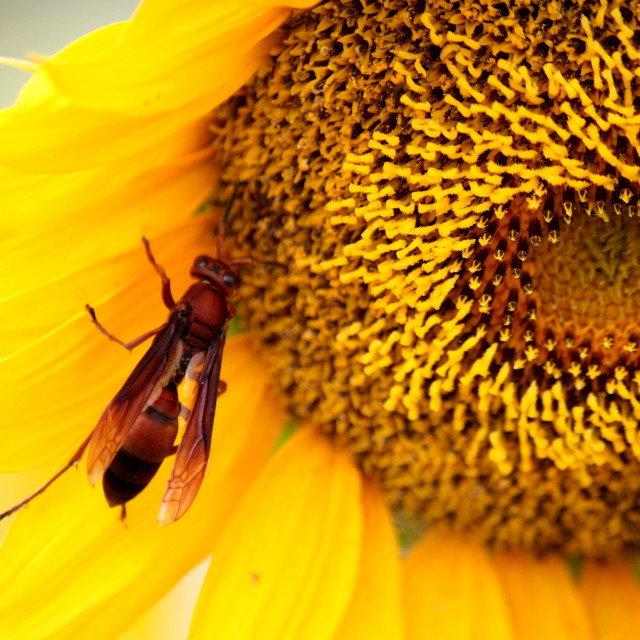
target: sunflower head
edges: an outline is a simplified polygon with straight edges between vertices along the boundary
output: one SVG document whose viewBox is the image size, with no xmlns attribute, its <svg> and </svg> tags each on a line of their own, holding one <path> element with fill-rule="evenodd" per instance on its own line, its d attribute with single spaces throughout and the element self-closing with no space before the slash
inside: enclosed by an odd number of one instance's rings
<svg viewBox="0 0 640 640">
<path fill-rule="evenodd" d="M 253 83 L 219 109 L 218 143 L 227 157 L 226 180 L 241 183 L 243 196 L 233 216 L 238 239 L 260 256 L 287 265 L 287 271 L 250 276 L 241 309 L 265 346 L 293 412 L 346 443 L 365 471 L 379 480 L 392 503 L 432 524 L 474 531 L 491 544 L 601 555 L 636 546 L 640 522 L 639 357 L 640 234 L 638 230 L 640 87 L 640 34 L 635 3 L 506 3 L 413 3 L 387 0 L 357 4 L 330 1 L 289 21 L 283 46 Z"/>
</svg>

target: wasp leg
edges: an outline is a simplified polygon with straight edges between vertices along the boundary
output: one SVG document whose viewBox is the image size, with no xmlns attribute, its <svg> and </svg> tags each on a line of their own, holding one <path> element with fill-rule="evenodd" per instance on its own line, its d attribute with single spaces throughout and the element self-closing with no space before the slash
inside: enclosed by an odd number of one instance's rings
<svg viewBox="0 0 640 640">
<path fill-rule="evenodd" d="M 127 512 L 126 507 L 126 503 L 120 504 L 121 508 L 120 516 L 119 518 L 122 524 L 125 529 L 128 529 L 128 525 L 126 520 Z"/>
<path fill-rule="evenodd" d="M 106 330 L 97 319 L 94 309 L 90 305 L 86 304 L 85 307 L 89 314 L 94 325 L 107 337 L 111 340 L 119 344 L 130 351 L 137 346 L 141 344 L 164 329 L 166 325 L 166 323 L 155 329 L 146 333 L 127 343 L 125 343 Z"/>
<path fill-rule="evenodd" d="M 174 308 L 176 304 L 172 295 L 170 281 L 163 267 L 160 266 L 156 261 L 152 253 L 148 240 L 144 236 L 142 240 L 146 253 L 148 259 L 157 273 L 160 277 L 162 281 L 162 298 L 165 305 L 170 311 Z"/>
<path fill-rule="evenodd" d="M 42 493 L 56 480 L 61 476 L 70 468 L 77 465 L 81 459 L 93 435 L 93 432 L 82 444 L 63 468 L 52 477 L 32 494 L 25 499 L 8 510 L 0 514 L 0 520 L 14 513 L 32 501 L 36 497 Z"/>
</svg>

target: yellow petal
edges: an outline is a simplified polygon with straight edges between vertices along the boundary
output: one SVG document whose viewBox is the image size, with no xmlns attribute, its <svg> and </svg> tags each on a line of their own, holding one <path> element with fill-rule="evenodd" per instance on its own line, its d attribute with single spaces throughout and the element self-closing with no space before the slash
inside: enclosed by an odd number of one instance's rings
<svg viewBox="0 0 640 640">
<path fill-rule="evenodd" d="M 401 640 L 404 636 L 402 609 L 401 578 L 401 562 L 395 531 L 391 521 L 384 494 L 371 481 L 363 483 L 363 497 L 364 519 L 363 544 L 357 581 L 349 607 L 333 640 L 369 640 L 377 638 L 388 640 Z"/>
<path fill-rule="evenodd" d="M 94 428 L 101 413 L 131 372 L 135 364 L 148 348 L 148 344 L 140 345 L 132 355 L 96 330 L 84 308 L 85 303 L 93 304 L 102 323 L 114 334 L 127 341 L 162 324 L 168 313 L 161 300 L 159 278 L 149 263 L 138 236 L 136 248 L 116 261 L 109 260 L 0 302 L 0 322 L 3 348 L 13 352 L 0 361 L 0 383 L 11 392 L 0 428 L 3 445 L 0 449 L 0 471 L 9 472 L 32 468 L 51 460 L 69 456 Z M 190 283 L 189 267 L 196 254 L 211 249 L 213 221 L 210 216 L 199 216 L 177 226 L 170 233 L 151 241 L 156 258 L 169 272 L 176 299 Z"/>
<path fill-rule="evenodd" d="M 504 590 L 508 600 L 518 640 L 538 640 L 542 638 L 552 638 L 556 640 L 591 640 L 592 636 L 586 610 L 578 592 L 577 587 L 563 558 L 559 556 L 550 556 L 541 560 L 526 552 L 496 553 L 495 561 Z"/>
<path fill-rule="evenodd" d="M 156 0 L 141 3 L 131 20 L 124 23 L 117 37 L 98 48 L 89 43 L 84 45 L 82 52 L 66 50 L 47 60 L 43 66 L 59 89 L 74 102 L 86 106 L 146 114 L 173 109 L 183 103 L 185 94 L 195 99 L 207 94 L 216 95 L 221 102 L 243 84 L 256 69 L 262 59 L 250 56 L 255 46 L 266 36 L 275 30 L 288 16 L 291 4 L 250 0 L 235 2 L 228 0 Z M 298 6 L 311 6 L 314 2 L 297 2 Z"/>
<path fill-rule="evenodd" d="M 139 153 L 127 153 L 127 143 L 121 138 L 121 150 L 127 159 L 114 164 L 108 163 L 93 167 L 87 164 L 80 171 L 61 173 L 31 173 L 0 165 L 0 203 L 10 215 L 4 215 L 0 221 L 1 242 L 23 238 L 34 231 L 45 235 L 56 227 L 69 225 L 71 231 L 83 220 L 106 226 L 106 221 L 97 214 L 96 207 L 105 209 L 117 199 L 122 200 L 124 193 L 131 193 L 135 196 L 144 195 L 144 189 L 163 176 L 169 184 L 160 183 L 163 189 L 172 189 L 170 182 L 184 180 L 183 174 L 189 170 L 196 170 L 199 164 L 208 165 L 210 190 L 214 182 L 211 178 L 212 166 L 208 158 L 211 154 L 207 146 L 211 139 L 208 119 L 201 118 L 175 134 L 147 146 Z M 192 212 L 187 202 L 173 211 L 183 212 L 186 217 Z M 56 154 L 55 144 L 50 153 Z M 111 207 L 112 215 L 117 211 Z"/>
<path fill-rule="evenodd" d="M 187 638 L 190 624 L 190 616 L 186 614 L 194 609 L 209 563 L 206 559 L 186 575 L 170 593 L 165 596 L 150 609 L 138 618 L 134 622 L 117 640 L 182 640 Z"/>
<path fill-rule="evenodd" d="M 8 474 L 0 474 L 0 514 L 11 508 L 33 492 L 34 488 L 39 487 L 57 471 L 58 465 L 55 463 L 20 473 Z M 0 520 L 0 540 L 2 540 L 12 521 L 11 517 Z"/>
<path fill-rule="evenodd" d="M 1 312 L 0 317 L 3 332 L 13 324 L 20 325 L 28 315 L 33 316 L 28 322 L 44 322 L 62 302 L 78 304 L 77 295 L 72 300 L 61 297 L 66 293 L 57 289 L 63 286 L 67 292 L 74 285 L 63 280 L 82 271 L 90 273 L 89 266 L 103 260 L 118 258 L 127 251 L 140 251 L 142 235 L 154 236 L 182 226 L 209 191 L 215 175 L 212 163 L 201 163 L 197 166 L 178 170 L 160 170 L 149 173 L 102 201 L 94 203 L 90 212 L 76 218 L 48 221 L 34 229 L 24 229 L 18 237 L 1 242 L 0 266 L 6 274 L 0 285 L 0 304 L 17 304 L 16 300 L 7 300 L 29 290 L 43 296 L 35 308 L 46 306 L 48 313 L 33 313 L 34 307 L 27 307 L 31 314 L 22 313 L 15 315 L 16 307 Z M 208 236 L 212 248 L 212 222 L 208 229 L 202 226 L 203 234 Z M 122 286 L 121 274 L 115 270 L 111 280 L 118 278 L 117 285 Z M 10 351 L 2 347 L 0 354 L 5 355 Z M 186 259 L 190 260 L 196 255 L 190 253 Z"/>
<path fill-rule="evenodd" d="M 212 562 L 194 616 L 190 640 L 249 638 L 264 640 L 322 640 L 331 638 L 344 614 L 353 591 L 360 552 L 362 530 L 359 474 L 349 457 L 308 427 L 296 434 L 279 450 L 240 506 L 214 550 Z"/>
<path fill-rule="evenodd" d="M 410 554 L 405 569 L 405 593 L 404 597 L 408 640 L 423 640 L 428 637 L 440 640 L 521 640 L 520 636 L 514 634 L 505 597 L 495 569 L 486 551 L 481 545 L 453 534 L 443 537 L 433 534 L 425 537 Z M 549 638 L 554 636 L 538 636 Z"/>
<path fill-rule="evenodd" d="M 38 103 L 28 105 L 21 103 L 0 112 L 0 128 L 4 142 L 0 150 L 0 163 L 25 173 L 57 174 L 75 171 L 79 172 L 139 156 L 144 157 L 145 151 L 163 146 L 163 141 L 179 134 L 218 103 L 209 101 L 207 105 L 190 102 L 167 115 L 131 116 L 109 111 L 89 110 L 60 99 L 53 87 L 49 86 L 48 90 L 42 89 L 37 92 L 47 96 Z M 111 167 L 115 172 L 119 170 L 125 172 L 140 171 L 140 164 Z M 46 83 L 39 70 L 33 77 L 31 82 L 46 87 Z M 160 166 L 159 159 L 148 158 L 152 166 Z"/>
<path fill-rule="evenodd" d="M 628 559 L 610 563 L 602 563 L 594 561 L 585 562 L 581 578 L 580 589 L 583 596 L 594 633 L 594 640 L 627 640 L 638 636 L 640 632 L 640 586 L 629 565 Z"/>
<path fill-rule="evenodd" d="M 256 2 L 210 2 L 202 0 L 155 0 L 143 3 L 130 21 L 107 26 L 84 36 L 44 62 L 24 88 L 16 105 L 0 113 L 0 129 L 4 143 L 0 149 L 0 163 L 27 172 L 58 173 L 64 171 L 77 171 L 130 158 L 180 131 L 229 97 L 251 77 L 278 39 L 271 34 L 289 14 L 289 8 Z"/>
<path fill-rule="evenodd" d="M 175 584 L 182 575 L 205 557 L 246 489 L 258 473 L 273 447 L 283 421 L 282 413 L 266 393 L 266 376 L 261 374 L 255 353 L 247 348 L 246 337 L 229 339 L 223 363 L 223 375 L 230 386 L 219 401 L 213 438 L 210 471 L 193 506 L 181 520 L 167 528 L 156 525 L 156 514 L 171 464 L 165 464 L 152 484 L 128 505 L 126 524 L 120 522 L 118 509 L 109 509 L 100 489 L 89 488 L 83 468 L 79 474 L 70 471 L 18 515 L 0 550 L 0 637 L 14 640 L 78 638 L 111 639 Z"/>
</svg>

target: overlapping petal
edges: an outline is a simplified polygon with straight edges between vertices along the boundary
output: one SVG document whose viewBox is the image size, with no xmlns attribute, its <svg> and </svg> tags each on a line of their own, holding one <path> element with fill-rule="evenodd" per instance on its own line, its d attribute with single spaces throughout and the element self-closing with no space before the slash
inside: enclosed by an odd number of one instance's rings
<svg viewBox="0 0 640 640">
<path fill-rule="evenodd" d="M 531 553 L 521 551 L 496 554 L 495 563 L 510 609 L 517 640 L 536 640 L 540 638 L 554 638 L 554 640 L 593 640 L 591 628 L 584 603 L 566 562 L 558 554 L 537 560 Z"/>
<path fill-rule="evenodd" d="M 425 537 L 410 554 L 405 567 L 404 599 L 407 628 L 407 640 L 421 640 L 432 637 L 441 640 L 474 640 L 478 639 L 505 640 L 522 640 L 513 627 L 506 596 L 498 577 L 498 573 L 485 548 L 476 543 L 456 535 L 441 536 L 433 534 Z"/>
<path fill-rule="evenodd" d="M 640 585 L 627 560 L 618 560 L 607 563 L 594 561 L 586 561 L 581 576 L 580 589 L 592 627 L 594 640 L 626 640 L 637 636 L 640 628 Z"/>
<path fill-rule="evenodd" d="M 79 247 L 92 245 L 95 261 L 131 249 L 144 225 L 159 233 L 178 218 L 188 217 L 214 184 L 215 174 L 205 152 L 211 139 L 208 113 L 254 72 L 272 41 L 261 41 L 287 15 L 288 9 L 262 2 L 260 11 L 241 11 L 232 3 L 190 2 L 176 3 L 146 2 L 132 20 L 93 32 L 49 59 L 27 83 L 16 105 L 0 113 L 0 132 L 4 141 L 0 152 L 0 208 L 4 213 L 0 224 L 3 267 L 11 264 L 10 279 L 4 280 L 0 299 L 29 287 L 30 283 L 62 276 L 72 263 L 78 268 L 85 266 L 86 253 L 62 251 L 43 252 L 43 248 L 55 247 L 61 231 Z M 142 83 L 145 91 L 170 97 L 171 104 L 162 110 L 147 109 L 139 113 L 107 106 L 107 100 L 128 102 L 126 87 L 139 87 L 138 65 L 151 65 L 159 72 Z M 50 66 L 63 77 L 81 67 L 96 81 L 82 85 L 94 99 L 92 105 L 79 104 L 79 96 L 62 95 L 60 87 L 51 83 Z M 152 190 L 161 176 L 160 190 L 177 194 L 156 210 L 145 208 L 130 220 L 128 231 L 111 218 L 128 219 L 120 211 L 133 208 L 150 196 L 143 189 Z M 203 57 L 203 49 L 218 50 L 219 45 L 210 32 L 223 28 L 226 39 L 236 42 L 236 49 L 223 58 L 207 59 L 204 67 L 193 68 L 192 59 Z M 232 76 L 233 86 L 211 88 L 209 77 Z M 175 87 L 169 83 L 175 72 L 188 84 Z M 234 17 L 219 24 L 216 11 Z M 161 64 L 165 59 L 178 61 L 179 69 Z M 88 228 L 99 241 L 94 243 L 86 234 Z M 111 88 L 106 78 L 117 79 Z"/>
<path fill-rule="evenodd" d="M 200 165 L 208 166 L 209 190 L 215 177 L 211 165 L 213 150 L 208 148 L 211 138 L 209 117 L 204 117 L 194 121 L 191 125 L 172 136 L 135 154 L 131 153 L 126 162 L 85 168 L 74 172 L 33 174 L 22 172 L 6 165 L 0 167 L 0 201 L 7 212 L 0 221 L 0 228 L 3 233 L 1 240 L 13 248 L 13 242 L 28 239 L 33 233 L 45 238 L 54 228 L 67 227 L 71 233 L 84 218 L 92 221 L 95 228 L 109 228 L 109 217 L 104 218 L 99 215 L 104 211 L 115 212 L 111 205 L 120 202 L 126 191 L 141 196 L 146 185 L 153 185 L 160 175 L 164 177 L 163 190 L 178 189 L 170 183 L 175 179 L 179 184 L 184 181 L 183 174 L 189 170 L 196 173 Z M 187 190 L 183 191 L 186 198 L 178 212 L 173 211 L 173 219 L 188 215 L 193 211 L 189 207 L 192 198 L 196 195 L 203 197 L 200 188 L 193 195 Z M 76 237 L 81 238 L 82 226 L 79 227 Z M 116 247 L 125 250 L 125 243 Z M 126 137 L 120 143 L 126 147 Z M 165 220 L 160 211 L 159 220 Z M 146 216 L 152 222 L 155 216 Z"/>
<path fill-rule="evenodd" d="M 404 636 L 404 617 L 402 611 L 402 571 L 400 553 L 394 529 L 384 495 L 378 487 L 369 480 L 363 483 L 362 497 L 363 519 L 363 542 L 357 581 L 347 611 L 333 640 L 370 640 L 375 637 L 387 640 L 402 640 Z"/>
<path fill-rule="evenodd" d="M 45 63 L 45 70 L 61 93 L 79 104 L 91 107 L 145 114 L 171 110 L 183 104 L 185 94 L 196 100 L 207 95 L 229 95 L 245 82 L 239 73 L 251 68 L 252 49 L 285 20 L 291 6 L 309 7 L 316 3 L 312 1 L 287 2 L 282 4 L 253 0 L 240 3 L 224 2 L 205 2 L 201 0 L 154 0 L 140 5 L 133 20 L 124 24 L 102 50 L 91 48 L 91 56 L 80 58 L 64 53 Z M 126 74 L 115 74 L 113 68 L 126 68 Z"/>
<path fill-rule="evenodd" d="M 228 341 L 222 373 L 230 381 L 226 394 L 220 398 L 212 445 L 212 461 L 209 473 L 194 505 L 181 520 L 169 527 L 158 527 L 155 517 L 170 465 L 165 465 L 159 478 L 130 505 L 125 524 L 119 520 L 119 511 L 107 509 L 100 488 L 90 489 L 82 467 L 79 473 L 68 472 L 34 503 L 18 515 L 0 550 L 0 637 L 16 640 L 31 638 L 49 639 L 75 637 L 112 638 L 134 618 L 171 588 L 174 583 L 209 552 L 243 494 L 260 470 L 272 450 L 283 421 L 283 415 L 267 392 L 265 378 L 243 336 Z M 242 384 L 230 382 L 242 378 Z"/>
<path fill-rule="evenodd" d="M 140 253 L 142 235 L 158 236 L 169 231 L 168 237 L 188 234 L 195 240 L 198 232 L 208 240 L 208 250 L 213 246 L 213 223 L 209 217 L 207 226 L 195 221 L 191 231 L 184 229 L 188 216 L 176 216 L 176 210 L 192 211 L 208 192 L 214 172 L 211 163 L 199 163 L 197 167 L 189 167 L 183 170 L 172 168 L 170 180 L 166 180 L 169 169 L 155 171 L 123 188 L 117 195 L 96 203 L 92 208 L 92 214 L 75 220 L 65 219 L 62 224 L 47 223 L 48 232 L 44 237 L 41 230 L 23 231 L 18 238 L 4 241 L 4 254 L 0 256 L 0 264 L 6 274 L 1 285 L 3 312 L 0 322 L 0 356 L 5 356 L 69 318 L 77 309 L 77 298 L 70 296 L 81 291 L 120 289 L 136 274 L 119 267 L 124 253 Z M 151 281 L 152 270 L 142 267 L 137 273 Z M 179 266 L 187 265 L 190 258 L 188 246 L 183 245 L 187 253 Z M 97 220 L 110 220 L 108 225 L 100 225 Z M 38 313 L 38 308 L 47 308 L 47 313 Z M 113 273 L 103 263 L 114 266 Z M 76 288 L 82 283 L 83 289 Z"/>
<path fill-rule="evenodd" d="M 161 141 L 208 112 L 246 82 L 255 71 L 270 47 L 278 41 L 271 34 L 291 11 L 287 5 L 262 2 L 231 3 L 222 1 L 186 0 L 173 2 L 153 0 L 142 3 L 131 20 L 97 30 L 76 41 L 45 62 L 24 89 L 16 106 L 0 114 L 0 126 L 4 140 L 0 155 L 0 162 L 26 172 L 46 172 L 77 171 L 123 159 Z"/>
<path fill-rule="evenodd" d="M 351 460 L 310 427 L 295 434 L 271 460 L 242 503 L 215 548 L 211 565 L 195 612 L 191 635 L 192 640 L 244 637 L 265 640 L 330 640 L 346 610 L 354 588 L 362 543 L 362 518 L 360 500 L 360 477 Z"/>
</svg>

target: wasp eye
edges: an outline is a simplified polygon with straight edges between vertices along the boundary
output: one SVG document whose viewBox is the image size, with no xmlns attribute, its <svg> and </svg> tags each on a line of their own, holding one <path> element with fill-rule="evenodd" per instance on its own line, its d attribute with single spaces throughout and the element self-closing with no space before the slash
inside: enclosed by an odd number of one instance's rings
<svg viewBox="0 0 640 640">
<path fill-rule="evenodd" d="M 238 278 L 235 274 L 231 273 L 226 273 L 222 278 L 223 283 L 228 287 L 234 289 L 238 287 L 240 283 Z"/>
<path fill-rule="evenodd" d="M 206 267 L 209 261 L 209 257 L 202 255 L 204 256 L 199 256 L 194 262 L 194 267 L 197 268 L 202 268 Z"/>
</svg>

